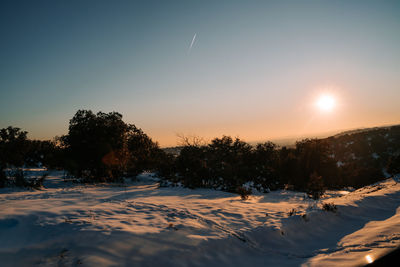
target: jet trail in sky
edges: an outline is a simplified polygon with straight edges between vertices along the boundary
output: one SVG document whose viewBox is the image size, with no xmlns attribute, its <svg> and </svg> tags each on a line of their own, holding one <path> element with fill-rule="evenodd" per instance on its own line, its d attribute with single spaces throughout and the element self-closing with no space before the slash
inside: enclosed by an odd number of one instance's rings
<svg viewBox="0 0 400 267">
<path fill-rule="evenodd" d="M 195 33 L 191 42 L 188 52 L 190 53 L 191 50 L 196 38 L 197 33 Z"/>
</svg>

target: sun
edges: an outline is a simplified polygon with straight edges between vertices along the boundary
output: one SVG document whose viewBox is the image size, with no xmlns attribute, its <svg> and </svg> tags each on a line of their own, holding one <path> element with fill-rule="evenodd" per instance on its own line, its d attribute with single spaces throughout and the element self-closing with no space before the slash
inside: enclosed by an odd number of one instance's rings
<svg viewBox="0 0 400 267">
<path fill-rule="evenodd" d="M 331 95 L 326 94 L 319 96 L 316 102 L 316 106 L 317 106 L 319 110 L 328 112 L 333 110 L 335 106 L 336 102 L 334 97 Z"/>
</svg>

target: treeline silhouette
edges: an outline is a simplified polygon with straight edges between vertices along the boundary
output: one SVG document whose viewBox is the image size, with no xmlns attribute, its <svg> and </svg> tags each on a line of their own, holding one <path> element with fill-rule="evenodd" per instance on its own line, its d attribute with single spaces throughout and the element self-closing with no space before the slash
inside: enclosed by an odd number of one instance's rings
<svg viewBox="0 0 400 267">
<path fill-rule="evenodd" d="M 253 146 L 239 139 L 226 136 L 213 139 L 210 143 L 199 142 L 200 139 L 185 139 L 185 143 L 178 155 L 167 153 L 155 142 L 139 128 L 122 120 L 122 115 L 116 112 L 106 113 L 100 112 L 96 114 L 89 110 L 78 110 L 70 121 L 68 133 L 51 141 L 28 140 L 26 132 L 12 126 L 0 130 L 0 187 L 11 185 L 26 185 L 30 183 L 21 183 L 21 167 L 37 166 L 65 170 L 76 182 L 122 182 L 124 177 L 135 177 L 144 171 L 154 172 L 170 184 L 181 184 L 190 188 L 205 187 L 240 193 L 244 195 L 249 193 L 244 184 L 265 192 L 282 188 L 287 188 L 306 192 L 315 199 L 319 198 L 325 189 L 337 189 L 347 187 L 358 188 L 381 180 L 388 174 L 400 173 L 400 126 L 395 126 L 339 135 L 323 139 L 306 139 L 299 141 L 292 147 L 279 147 L 271 142 L 261 143 Z"/>
</svg>

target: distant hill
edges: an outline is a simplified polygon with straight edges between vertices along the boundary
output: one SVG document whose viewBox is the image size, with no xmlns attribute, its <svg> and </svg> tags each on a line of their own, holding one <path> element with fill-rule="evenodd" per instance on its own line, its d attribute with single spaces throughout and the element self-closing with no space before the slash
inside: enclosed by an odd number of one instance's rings
<svg viewBox="0 0 400 267">
<path fill-rule="evenodd" d="M 377 127 L 361 128 L 350 130 L 344 131 L 339 133 L 333 136 L 335 137 L 339 137 L 344 135 L 348 135 L 360 133 L 373 131 L 385 129 L 390 129 L 394 127 L 399 127 L 400 125 L 399 123 L 398 125 L 382 126 Z"/>
<path fill-rule="evenodd" d="M 359 128 L 347 130 L 339 131 L 341 130 L 335 131 L 331 131 L 317 134 L 313 135 L 308 135 L 295 137 L 275 138 L 277 139 L 265 140 L 270 141 L 280 146 L 283 146 L 292 147 L 295 145 L 296 141 L 302 140 L 307 138 L 314 139 L 312 138 L 322 139 L 327 138 L 333 136 L 333 137 L 337 137 L 345 135 L 349 135 L 359 133 L 377 130 L 382 129 L 387 129 L 400 126 L 400 124 L 396 125 L 382 126 L 363 128 Z M 257 141 L 249 143 L 254 144 L 265 142 L 265 141 Z"/>
<path fill-rule="evenodd" d="M 270 141 L 281 147 L 285 146 L 288 147 L 294 147 L 296 142 L 303 139 L 310 138 L 315 138 L 322 139 L 334 137 L 335 138 L 341 138 L 339 137 L 354 135 L 355 138 L 359 136 L 357 134 L 367 133 L 371 133 L 371 135 L 375 135 L 386 131 L 390 132 L 392 128 L 394 132 L 398 128 L 400 128 L 400 124 L 396 125 L 364 128 L 360 128 L 348 130 L 337 133 L 337 131 L 334 131 L 323 133 L 316 135 L 311 135 L 299 137 L 292 137 L 273 139 L 269 140 L 257 141 L 248 142 L 252 145 L 254 145 L 268 141 Z M 178 146 L 172 147 L 163 148 L 164 151 L 170 154 L 178 155 L 183 147 L 184 146 Z"/>
</svg>

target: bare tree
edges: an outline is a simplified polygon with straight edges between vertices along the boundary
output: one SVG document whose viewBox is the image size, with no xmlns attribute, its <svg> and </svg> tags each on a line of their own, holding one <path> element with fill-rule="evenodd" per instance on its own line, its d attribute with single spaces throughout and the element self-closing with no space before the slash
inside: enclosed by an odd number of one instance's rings
<svg viewBox="0 0 400 267">
<path fill-rule="evenodd" d="M 183 146 L 191 146 L 198 147 L 202 146 L 207 145 L 208 142 L 203 138 L 195 135 L 185 135 L 181 133 L 177 133 L 176 135 L 178 138 L 178 145 Z"/>
</svg>

